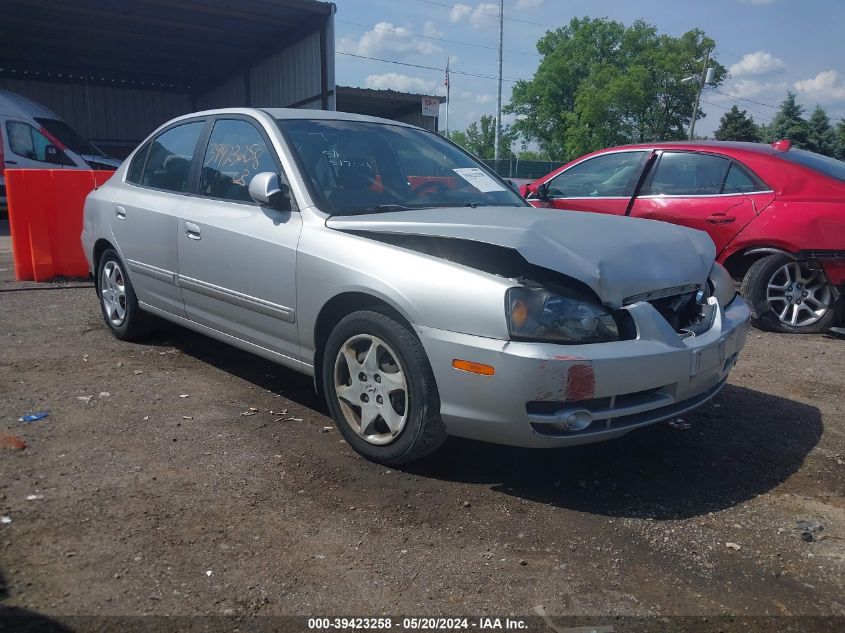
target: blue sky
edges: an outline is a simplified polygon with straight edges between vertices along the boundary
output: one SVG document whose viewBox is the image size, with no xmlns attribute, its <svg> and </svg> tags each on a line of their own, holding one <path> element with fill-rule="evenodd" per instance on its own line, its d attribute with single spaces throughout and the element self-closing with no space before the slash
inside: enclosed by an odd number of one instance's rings
<svg viewBox="0 0 845 633">
<path fill-rule="evenodd" d="M 731 76 L 718 90 L 705 89 L 702 107 L 708 116 L 697 123 L 697 133 L 711 135 L 724 111 L 736 103 L 760 122 L 768 122 L 788 89 L 794 90 L 808 111 L 821 103 L 835 121 L 845 116 L 845 0 L 505 0 L 504 78 L 531 78 L 539 60 L 534 44 L 546 29 L 564 25 L 574 16 L 607 17 L 628 24 L 641 17 L 663 32 L 676 35 L 698 26 L 717 42 L 716 58 L 730 70 Z M 336 0 L 336 51 L 440 68 L 451 58 L 451 70 L 492 77 L 496 74 L 497 0 Z M 443 92 L 443 71 L 384 63 L 338 54 L 336 58 L 337 84 L 439 94 Z M 451 74 L 450 129 L 462 129 L 482 115 L 495 113 L 496 80 L 457 74 Z M 512 82 L 503 81 L 503 103 L 508 103 Z M 441 128 L 446 111 L 441 107 Z"/>
</svg>

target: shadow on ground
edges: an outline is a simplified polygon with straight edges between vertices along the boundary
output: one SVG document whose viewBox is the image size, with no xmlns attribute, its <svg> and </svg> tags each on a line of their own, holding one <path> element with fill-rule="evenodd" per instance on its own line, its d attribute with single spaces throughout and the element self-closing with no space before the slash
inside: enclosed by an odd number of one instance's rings
<svg viewBox="0 0 845 633">
<path fill-rule="evenodd" d="M 434 479 L 483 485 L 507 495 L 574 510 L 615 517 L 688 518 L 727 508 L 765 493 L 788 479 L 820 440 L 823 428 L 820 412 L 814 407 L 784 398 L 728 384 L 713 403 L 684 418 L 692 428 L 680 429 L 661 424 L 636 431 L 613 441 L 561 449 L 522 449 L 452 438 L 440 450 L 424 460 L 403 468 L 407 472 Z M 311 378 L 177 326 L 165 325 L 149 344 L 171 344 L 185 353 L 304 406 L 321 415 L 329 415 L 324 401 L 315 394 Z"/>
<path fill-rule="evenodd" d="M 150 336 L 136 342 L 151 345 L 170 345 L 193 357 L 261 388 L 272 392 L 308 408 L 318 414 L 326 416 L 330 415 L 324 400 L 316 394 L 312 378 L 250 353 L 220 342 L 177 325 L 160 321 L 155 330 Z"/>
<path fill-rule="evenodd" d="M 55 620 L 34 611 L 25 608 L 5 606 L 1 603 L 9 597 L 9 590 L 2 570 L 0 570 L 0 633 L 73 633 L 71 629 Z"/>
<path fill-rule="evenodd" d="M 411 473 L 440 479 L 485 485 L 509 495 L 579 511 L 609 516 L 666 519 L 688 518 L 730 507 L 771 490 L 795 473 L 822 436 L 823 426 L 819 410 L 795 401 L 728 384 L 715 403 L 683 418 L 692 426 L 684 430 L 660 424 L 602 443 L 559 449 L 538 450 L 516 449 L 455 439 L 429 458 L 406 469 Z"/>
</svg>

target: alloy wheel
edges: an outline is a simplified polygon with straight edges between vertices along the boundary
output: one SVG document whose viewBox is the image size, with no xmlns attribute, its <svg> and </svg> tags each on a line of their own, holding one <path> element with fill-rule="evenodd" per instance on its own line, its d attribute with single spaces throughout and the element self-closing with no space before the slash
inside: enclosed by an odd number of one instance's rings
<svg viewBox="0 0 845 633">
<path fill-rule="evenodd" d="M 334 368 L 335 390 L 342 413 L 350 428 L 367 442 L 376 445 L 384 445 L 393 442 L 404 428 L 408 417 L 409 399 L 407 382 L 397 355 L 392 348 L 379 338 L 368 334 L 361 334 L 349 338 L 341 347 L 337 355 Z"/>
<path fill-rule="evenodd" d="M 794 327 L 804 327 L 814 324 L 824 317 L 831 308 L 832 300 L 832 291 L 822 272 L 818 270 L 810 270 L 803 262 L 791 261 L 778 268 L 769 280 L 767 287 L 767 304 L 782 323 Z"/>
<path fill-rule="evenodd" d="M 110 260 L 103 267 L 100 282 L 100 291 L 101 299 L 106 316 L 110 324 L 114 327 L 120 327 L 124 322 L 126 315 L 127 301 L 125 280 L 122 270 L 117 262 Z"/>
</svg>

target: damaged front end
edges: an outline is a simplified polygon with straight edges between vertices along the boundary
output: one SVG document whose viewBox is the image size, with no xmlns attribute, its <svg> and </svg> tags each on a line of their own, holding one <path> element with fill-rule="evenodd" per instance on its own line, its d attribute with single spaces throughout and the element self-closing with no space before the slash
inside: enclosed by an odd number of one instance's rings
<svg viewBox="0 0 845 633">
<path fill-rule="evenodd" d="M 725 306 L 736 295 L 730 275 L 719 264 L 715 264 L 707 281 L 699 284 L 690 284 L 648 292 L 624 299 L 622 308 L 616 309 L 604 305 L 590 286 L 562 273 L 530 263 L 516 249 L 470 240 L 420 235 L 361 232 L 365 237 L 462 265 L 507 279 L 519 285 L 506 292 L 505 302 L 509 339 L 517 341 L 550 342 L 564 344 L 588 344 L 636 339 L 638 330 L 626 307 L 641 301 L 649 303 L 681 337 L 700 335 L 712 326 L 715 315 L 715 304 L 709 299 L 717 293 Z"/>
</svg>

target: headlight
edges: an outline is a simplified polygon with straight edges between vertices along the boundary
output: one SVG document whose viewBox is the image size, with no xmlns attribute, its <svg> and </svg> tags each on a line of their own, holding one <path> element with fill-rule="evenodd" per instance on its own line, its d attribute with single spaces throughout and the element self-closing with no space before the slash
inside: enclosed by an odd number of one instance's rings
<svg viewBox="0 0 845 633">
<path fill-rule="evenodd" d="M 509 289 L 506 296 L 507 314 L 511 339 L 517 339 L 563 343 L 595 343 L 619 340 L 618 327 L 612 315 L 603 307 L 581 299 L 565 296 L 540 288 L 517 287 Z"/>
<path fill-rule="evenodd" d="M 723 307 L 727 306 L 736 296 L 736 289 L 734 281 L 730 274 L 721 264 L 714 262 L 713 266 L 710 272 L 709 281 L 712 291 L 713 296 L 715 296 L 719 304 Z"/>
</svg>

